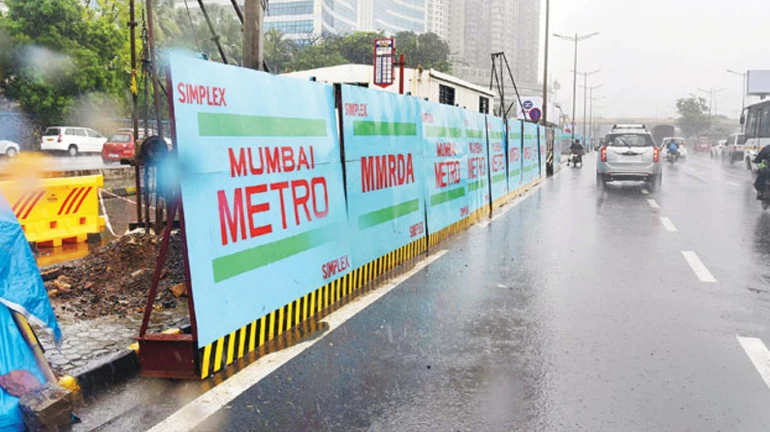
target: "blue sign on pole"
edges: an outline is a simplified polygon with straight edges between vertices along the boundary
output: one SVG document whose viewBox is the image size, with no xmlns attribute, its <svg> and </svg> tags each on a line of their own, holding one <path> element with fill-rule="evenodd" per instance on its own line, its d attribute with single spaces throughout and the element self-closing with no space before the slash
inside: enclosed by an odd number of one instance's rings
<svg viewBox="0 0 770 432">
<path fill-rule="evenodd" d="M 536 121 L 536 122 L 540 120 L 542 116 L 542 111 L 538 108 L 534 108 L 529 111 L 530 120 Z"/>
<path fill-rule="evenodd" d="M 530 100 L 525 100 L 523 103 L 523 108 L 527 110 L 529 110 L 533 108 L 533 102 Z"/>
</svg>

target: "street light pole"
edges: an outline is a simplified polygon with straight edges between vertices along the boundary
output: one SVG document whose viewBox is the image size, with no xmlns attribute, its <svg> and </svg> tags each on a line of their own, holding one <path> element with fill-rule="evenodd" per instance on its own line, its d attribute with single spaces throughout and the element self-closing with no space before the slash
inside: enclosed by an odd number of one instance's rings
<svg viewBox="0 0 770 432">
<path fill-rule="evenodd" d="M 741 112 L 743 112 L 745 108 L 745 96 L 747 92 L 747 82 L 746 84 L 747 77 L 747 73 L 745 72 L 738 72 L 734 70 L 729 69 L 725 70 L 729 73 L 740 76 L 743 78 L 743 85 L 741 93 L 742 103 L 742 107 Z"/>
<path fill-rule="evenodd" d="M 544 58 L 543 92 L 543 100 L 542 111 L 543 113 L 541 122 L 544 126 L 547 120 L 548 110 L 548 71 L 549 49 L 549 30 L 550 8 L 550 0 L 546 0 L 545 23 L 545 35 Z"/>
<path fill-rule="evenodd" d="M 559 34 L 553 34 L 554 37 L 569 41 L 574 42 L 574 58 L 573 81 L 573 90 L 572 113 L 572 124 L 571 128 L 572 132 L 572 141 L 574 142 L 575 137 L 576 115 L 576 97 L 577 81 L 578 59 L 578 43 L 586 40 L 599 34 L 597 31 L 593 33 L 587 34 L 581 36 L 576 33 L 574 36 L 567 36 Z"/>
<path fill-rule="evenodd" d="M 595 74 L 601 72 L 601 68 L 593 71 L 587 72 L 576 72 L 577 74 L 581 74 L 584 78 L 584 86 L 583 84 L 584 92 L 584 102 L 583 119 L 583 123 L 584 141 L 587 134 L 587 111 L 588 91 L 589 87 L 588 86 L 588 77 Z"/>
</svg>

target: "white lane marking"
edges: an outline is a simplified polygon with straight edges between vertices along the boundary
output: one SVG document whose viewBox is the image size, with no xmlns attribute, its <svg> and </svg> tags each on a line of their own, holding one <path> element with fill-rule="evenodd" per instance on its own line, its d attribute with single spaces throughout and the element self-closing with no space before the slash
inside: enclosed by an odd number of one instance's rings
<svg viewBox="0 0 770 432">
<path fill-rule="evenodd" d="M 728 185 L 736 187 L 740 187 L 740 185 L 738 183 L 734 182 L 727 182 Z"/>
<path fill-rule="evenodd" d="M 769 388 L 770 386 L 770 352 L 761 339 L 736 336 L 737 339 L 750 359 L 764 381 Z"/>
<path fill-rule="evenodd" d="M 183 407 L 167 418 L 153 427 L 149 432 L 156 432 L 187 431 L 193 429 L 217 411 L 232 401 L 241 394 L 258 383 L 286 363 L 301 354 L 335 330 L 344 323 L 423 269 L 446 254 L 448 250 L 441 250 L 416 264 L 414 268 L 402 275 L 388 282 L 383 286 L 345 306 L 323 319 L 329 326 L 329 330 L 317 338 L 268 355 L 259 359 L 219 385 L 210 390 Z"/>
<path fill-rule="evenodd" d="M 690 267 L 702 283 L 715 283 L 716 279 L 714 277 L 709 271 L 694 251 L 682 251 L 681 253 Z"/>
<path fill-rule="evenodd" d="M 672 232 L 677 232 L 677 229 L 671 220 L 667 217 L 660 217 L 660 219 L 663 225 L 667 231 Z"/>
<path fill-rule="evenodd" d="M 641 189 L 641 193 L 644 195 L 648 195 L 649 193 L 647 189 Z"/>
<path fill-rule="evenodd" d="M 542 182 L 530 188 L 526 193 L 514 198 L 502 207 L 500 208 L 498 213 L 494 214 L 491 219 L 486 219 L 478 223 L 478 228 L 483 228 L 489 226 L 491 222 L 496 220 L 504 215 L 509 211 L 528 198 L 538 190 L 542 184 Z"/>
<path fill-rule="evenodd" d="M 654 199 L 647 199 L 647 201 L 651 208 L 656 209 L 660 209 L 660 207 Z"/>
</svg>

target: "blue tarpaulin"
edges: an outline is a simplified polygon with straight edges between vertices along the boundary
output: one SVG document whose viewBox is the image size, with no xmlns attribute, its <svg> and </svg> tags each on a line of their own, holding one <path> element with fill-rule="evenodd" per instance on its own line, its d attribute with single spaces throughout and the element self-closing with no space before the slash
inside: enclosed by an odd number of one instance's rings
<svg viewBox="0 0 770 432">
<path fill-rule="evenodd" d="M 15 370 L 27 370 L 34 374 L 41 382 L 46 381 L 36 363 L 34 355 L 17 327 L 9 309 L 0 303 L 0 376 Z M 0 388 L 0 432 L 26 430 L 18 406 L 18 398 L 11 396 Z"/>
<path fill-rule="evenodd" d="M 58 325 L 34 257 L 21 227 L 6 199 L 0 193 L 0 302 L 9 308 L 25 316 L 27 320 L 47 330 L 58 343 L 61 337 L 61 331 Z"/>
<path fill-rule="evenodd" d="M 61 340 L 61 333 L 35 260 L 23 231 L 17 219 L 4 196 L 0 193 L 0 376 L 15 370 L 28 370 L 37 376 L 40 381 L 44 383 L 44 378 L 36 363 L 34 355 L 24 339 L 11 314 L 12 310 L 22 315 L 29 321 L 43 328 L 51 334 L 57 343 Z M 18 399 L 0 389 L 0 432 L 25 430 L 18 407 Z"/>
</svg>

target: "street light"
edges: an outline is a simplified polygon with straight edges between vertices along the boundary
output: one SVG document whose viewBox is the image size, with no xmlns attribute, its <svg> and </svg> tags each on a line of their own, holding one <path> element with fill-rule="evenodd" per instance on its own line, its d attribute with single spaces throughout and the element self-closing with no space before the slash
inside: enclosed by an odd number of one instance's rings
<svg viewBox="0 0 770 432">
<path fill-rule="evenodd" d="M 734 70 L 728 69 L 727 68 L 726 72 L 736 75 L 741 76 L 743 79 L 743 85 L 741 94 L 742 100 L 742 107 L 741 111 L 742 113 L 745 108 L 745 96 L 747 92 L 747 73 L 745 72 L 739 72 Z"/>
<path fill-rule="evenodd" d="M 725 90 L 724 88 L 720 89 L 716 89 L 712 87 L 712 88 L 708 89 L 704 89 L 698 88 L 697 90 L 701 92 L 709 95 L 709 119 L 711 122 L 712 110 L 712 103 L 714 103 L 714 115 L 718 114 L 714 96 L 719 93 Z"/>
<path fill-rule="evenodd" d="M 558 34 L 553 34 L 554 37 L 572 42 L 574 42 L 574 59 L 573 88 L 572 121 L 572 140 L 574 143 L 575 131 L 576 97 L 577 81 L 578 59 L 578 43 L 586 40 L 599 34 L 598 32 L 582 35 L 575 34 L 574 36 L 569 36 Z"/>
<path fill-rule="evenodd" d="M 545 19 L 545 35 L 544 58 L 543 90 L 543 104 L 542 109 L 543 113 L 542 118 L 542 124 L 546 125 L 548 113 L 548 72 L 549 50 L 549 32 L 550 10 L 550 0 L 546 0 Z"/>
<path fill-rule="evenodd" d="M 584 78 L 584 86 L 583 84 L 584 92 L 584 99 L 583 122 L 583 126 L 584 140 L 587 135 L 587 125 L 586 121 L 587 117 L 587 111 L 588 89 L 588 76 L 590 76 L 601 72 L 601 68 L 593 71 L 588 72 L 584 72 L 572 71 L 583 76 Z"/>
</svg>

